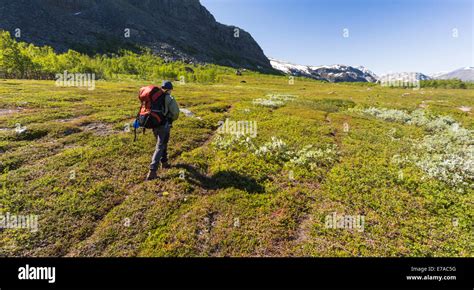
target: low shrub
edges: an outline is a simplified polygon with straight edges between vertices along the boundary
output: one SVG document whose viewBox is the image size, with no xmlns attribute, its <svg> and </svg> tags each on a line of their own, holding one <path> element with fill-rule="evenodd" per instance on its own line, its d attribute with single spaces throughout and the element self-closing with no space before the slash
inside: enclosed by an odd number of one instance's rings
<svg viewBox="0 0 474 290">
<path fill-rule="evenodd" d="M 357 109 L 351 110 L 367 114 L 383 120 L 402 123 L 410 125 L 423 126 L 428 133 L 419 143 L 415 142 L 413 146 L 414 152 L 404 158 L 397 157 L 393 160 L 398 163 L 410 162 L 422 169 L 424 173 L 430 177 L 441 180 L 452 186 L 456 187 L 460 193 L 466 188 L 473 185 L 474 181 L 474 141 L 472 137 L 474 132 L 461 127 L 454 119 L 449 116 L 430 116 L 423 110 L 416 110 L 410 113 L 405 111 L 393 109 L 377 108 L 372 107 L 367 109 Z"/>
</svg>

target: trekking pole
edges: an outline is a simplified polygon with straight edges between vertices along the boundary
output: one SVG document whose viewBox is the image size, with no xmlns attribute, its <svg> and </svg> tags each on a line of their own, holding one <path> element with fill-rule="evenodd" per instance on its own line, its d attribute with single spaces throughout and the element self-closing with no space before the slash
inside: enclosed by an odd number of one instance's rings
<svg viewBox="0 0 474 290">
<path fill-rule="evenodd" d="M 134 138 L 133 142 L 136 142 L 137 138 L 137 130 L 140 126 L 139 121 L 140 111 L 141 113 L 142 106 L 141 106 L 138 112 L 135 120 L 133 125 L 134 131 Z"/>
</svg>

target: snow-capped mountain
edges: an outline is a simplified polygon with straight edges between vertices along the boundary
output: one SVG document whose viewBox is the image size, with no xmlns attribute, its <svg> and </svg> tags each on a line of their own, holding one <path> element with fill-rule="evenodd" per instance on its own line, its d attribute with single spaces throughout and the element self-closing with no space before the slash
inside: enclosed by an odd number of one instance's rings
<svg viewBox="0 0 474 290">
<path fill-rule="evenodd" d="M 387 83 L 403 82 L 407 82 L 407 83 L 425 80 L 431 80 L 432 78 L 422 73 L 418 72 L 399 72 L 397 73 L 391 73 L 380 76 L 380 77 L 377 82 L 389 84 Z"/>
<path fill-rule="evenodd" d="M 278 70 L 287 74 L 298 76 L 303 74 L 310 74 L 309 68 L 308 66 L 292 64 L 287 62 L 280 61 L 272 58 L 269 58 L 271 65 L 274 69 Z"/>
<path fill-rule="evenodd" d="M 474 67 L 465 67 L 453 71 L 438 75 L 433 78 L 440 79 L 459 79 L 463 81 L 474 81 Z"/>
<path fill-rule="evenodd" d="M 379 77 L 374 73 L 370 70 L 365 67 L 361 66 L 359 66 L 356 68 L 360 70 L 364 73 L 370 76 L 374 79 L 377 80 Z"/>
<path fill-rule="evenodd" d="M 429 74 L 429 77 L 433 78 L 431 79 L 436 79 L 441 76 L 446 74 L 450 72 L 448 71 L 440 71 L 436 73 Z"/>
<path fill-rule="evenodd" d="M 310 66 L 293 64 L 271 58 L 269 58 L 271 64 L 273 68 L 287 74 L 295 76 L 302 76 L 312 78 L 318 80 L 323 80 L 331 82 L 377 82 L 377 77 L 374 73 L 362 66 L 355 67 L 344 65 L 338 65 Z"/>
</svg>

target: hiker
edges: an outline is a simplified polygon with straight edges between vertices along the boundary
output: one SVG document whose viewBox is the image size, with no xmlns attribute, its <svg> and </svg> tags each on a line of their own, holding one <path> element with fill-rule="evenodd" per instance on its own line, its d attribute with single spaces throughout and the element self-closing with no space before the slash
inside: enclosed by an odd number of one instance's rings
<svg viewBox="0 0 474 290">
<path fill-rule="evenodd" d="M 147 175 L 146 180 L 152 180 L 157 178 L 157 170 L 161 161 L 162 168 L 169 168 L 167 149 L 170 136 L 170 132 L 172 125 L 173 121 L 177 120 L 179 116 L 179 107 L 175 99 L 171 95 L 173 88 L 173 84 L 169 81 L 163 81 L 161 88 L 162 94 L 164 94 L 164 105 L 163 112 L 165 119 L 165 123 L 153 129 L 154 136 L 157 140 L 156 147 L 155 151 L 152 157 L 152 161 L 150 165 L 149 171 Z"/>
</svg>

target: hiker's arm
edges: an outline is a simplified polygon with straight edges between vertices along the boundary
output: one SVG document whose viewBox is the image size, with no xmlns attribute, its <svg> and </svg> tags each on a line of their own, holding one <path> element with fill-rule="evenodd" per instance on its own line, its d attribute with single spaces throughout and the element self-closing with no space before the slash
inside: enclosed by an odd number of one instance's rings
<svg viewBox="0 0 474 290">
<path fill-rule="evenodd" d="M 169 94 L 168 103 L 168 117 L 173 121 L 177 120 L 179 116 L 180 110 L 179 112 L 179 107 L 175 99 L 170 95 Z"/>
</svg>

